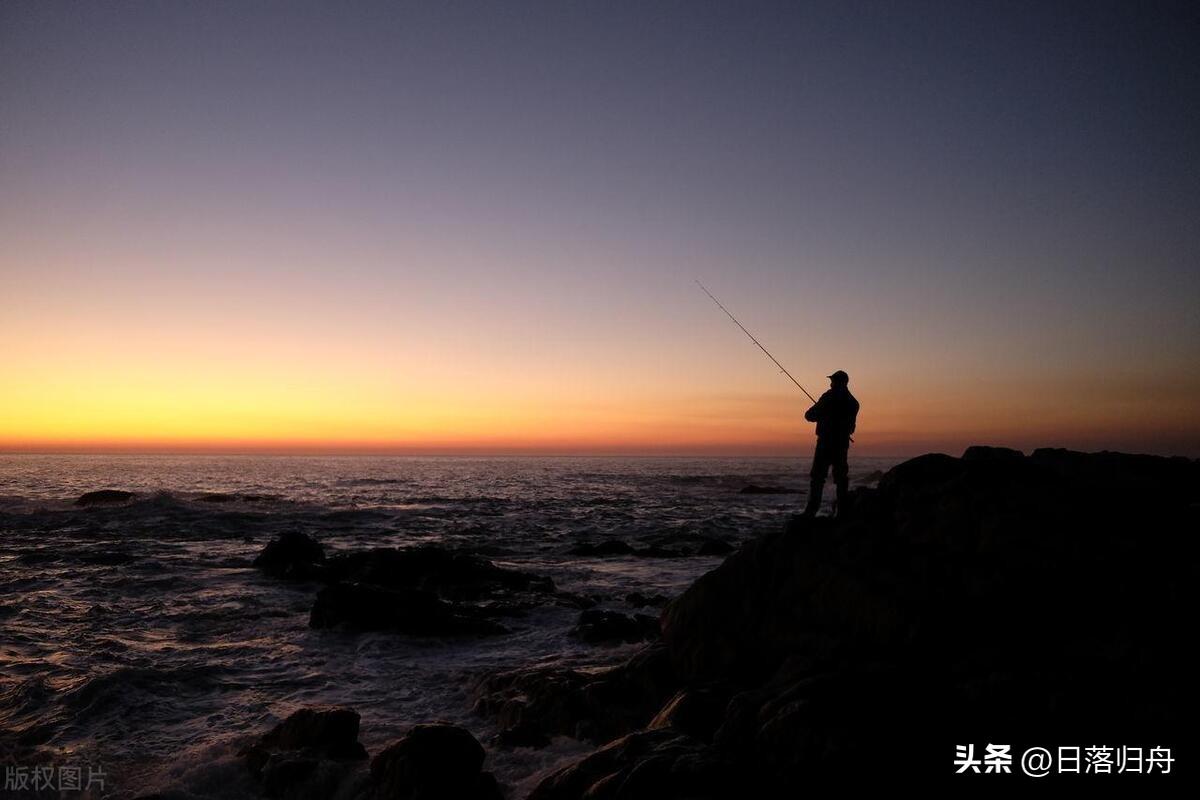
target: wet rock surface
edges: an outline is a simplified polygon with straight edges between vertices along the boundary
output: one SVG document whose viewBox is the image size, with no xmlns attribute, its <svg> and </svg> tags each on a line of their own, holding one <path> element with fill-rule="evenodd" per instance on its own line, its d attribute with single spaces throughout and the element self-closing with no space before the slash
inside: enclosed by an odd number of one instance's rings
<svg viewBox="0 0 1200 800">
<path fill-rule="evenodd" d="M 269 542 L 253 562 L 254 567 L 273 577 L 297 580 L 312 580 L 326 577 L 324 546 L 302 532 L 287 532 Z"/>
<path fill-rule="evenodd" d="M 275 798 L 319 798 L 333 796 L 339 786 L 354 770 L 355 763 L 366 761 L 367 753 L 358 741 L 359 727 L 359 713 L 347 708 L 306 708 L 295 712 L 240 754 L 253 777 L 260 783 L 264 796 Z"/>
<path fill-rule="evenodd" d="M 537 604 L 550 603 L 582 609 L 593 603 L 590 599 L 555 590 L 553 580 L 519 570 L 501 567 L 482 557 L 426 545 L 407 549 L 379 548 L 326 555 L 322 545 L 304 533 L 288 532 L 269 542 L 252 564 L 271 577 L 301 581 L 317 581 L 327 584 L 317 594 L 310 613 L 310 627 L 389 631 L 418 636 L 496 635 L 508 630 L 494 619 L 520 616 Z"/>
<path fill-rule="evenodd" d="M 391 631 L 417 636 L 477 636 L 501 634 L 508 631 L 504 626 L 485 617 L 482 612 L 472 607 L 455 605 L 442 600 L 432 592 L 402 588 L 387 588 L 370 584 L 339 582 L 321 589 L 318 593 L 310 614 L 310 628 L 342 627 L 351 630 L 368 630 Z"/>
<path fill-rule="evenodd" d="M 537 731 L 545 737 L 564 736 L 600 743 L 645 725 L 678 688 L 666 649 L 660 645 L 651 645 L 616 667 L 588 671 L 549 667 L 532 667 L 487 676 L 476 688 L 475 712 L 491 718 L 505 731 L 512 731 L 512 736 L 533 740 Z"/>
<path fill-rule="evenodd" d="M 373 758 L 371 762 L 369 783 L 357 797 L 361 800 L 502 800 L 503 796 L 493 776 L 482 769 L 486 752 L 476 739 L 465 729 L 445 723 L 430 723 L 416 726 Z"/>
</svg>

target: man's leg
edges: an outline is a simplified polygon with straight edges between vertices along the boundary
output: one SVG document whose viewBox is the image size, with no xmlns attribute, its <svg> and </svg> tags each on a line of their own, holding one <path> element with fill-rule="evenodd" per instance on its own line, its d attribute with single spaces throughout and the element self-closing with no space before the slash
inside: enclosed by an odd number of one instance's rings
<svg viewBox="0 0 1200 800">
<path fill-rule="evenodd" d="M 822 498 L 824 481 L 829 467 L 828 449 L 818 440 L 813 459 L 812 468 L 810 472 L 810 487 L 808 500 L 803 515 L 807 517 L 815 517 L 820 506 Z"/>
<path fill-rule="evenodd" d="M 836 515 L 840 517 L 845 509 L 845 503 L 848 493 L 848 446 L 837 449 L 833 454 L 832 463 L 833 473 L 836 489 Z"/>
</svg>

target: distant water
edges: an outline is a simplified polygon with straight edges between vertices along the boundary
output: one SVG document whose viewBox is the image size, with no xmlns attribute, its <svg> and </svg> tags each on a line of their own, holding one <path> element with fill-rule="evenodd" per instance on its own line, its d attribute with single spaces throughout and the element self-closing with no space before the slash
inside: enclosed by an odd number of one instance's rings
<svg viewBox="0 0 1200 800">
<path fill-rule="evenodd" d="M 632 613 L 623 596 L 633 591 L 674 596 L 721 558 L 583 558 L 567 554 L 573 544 L 616 538 L 636 545 L 678 546 L 713 536 L 734 544 L 777 527 L 805 502 L 807 462 L 800 459 L 0 456 L 0 763 L 98 763 L 121 795 L 159 790 L 199 797 L 249 796 L 253 792 L 234 756 L 239 747 L 299 707 L 315 704 L 349 704 L 362 714 L 362 740 L 372 754 L 414 722 L 442 719 L 468 726 L 485 745 L 496 730 L 470 713 L 473 681 L 488 672 L 540 663 L 586 666 L 616 663 L 636 647 L 589 647 L 566 637 L 579 612 L 550 605 L 508 622 L 513 634 L 480 640 L 428 641 L 391 634 L 309 630 L 307 620 L 315 589 L 262 577 L 249 564 L 265 543 L 282 531 L 301 530 L 324 542 L 327 550 L 434 543 L 480 554 L 499 563 L 550 576 L 561 589 L 597 597 L 603 606 Z M 489 766 L 521 796 L 542 770 L 589 748 L 562 738 L 545 750 L 490 751 Z M 80 494 L 104 487 L 137 492 L 130 505 L 80 509 L 71 504 Z M 895 461 L 853 458 L 852 480 L 860 481 Z M 792 488 L 797 494 L 740 494 L 750 484 Z"/>
</svg>

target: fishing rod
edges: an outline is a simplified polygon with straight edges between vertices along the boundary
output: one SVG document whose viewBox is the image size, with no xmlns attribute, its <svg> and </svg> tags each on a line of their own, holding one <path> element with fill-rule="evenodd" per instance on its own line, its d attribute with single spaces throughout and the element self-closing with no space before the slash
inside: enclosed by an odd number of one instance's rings
<svg viewBox="0 0 1200 800">
<path fill-rule="evenodd" d="M 695 282 L 729 317 L 779 368 L 814 404 L 818 402 L 783 366 L 725 307 L 697 278 Z"/>
</svg>

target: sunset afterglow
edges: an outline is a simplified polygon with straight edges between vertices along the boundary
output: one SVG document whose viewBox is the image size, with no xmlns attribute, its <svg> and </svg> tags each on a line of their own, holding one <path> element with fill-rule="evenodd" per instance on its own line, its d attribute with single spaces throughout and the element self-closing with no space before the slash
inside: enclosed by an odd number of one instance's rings
<svg viewBox="0 0 1200 800">
<path fill-rule="evenodd" d="M 165 4 L 138 16 L 91 4 L 0 15 L 0 104 L 7 110 L 0 138 L 0 451 L 800 453 L 812 447 L 805 399 L 692 283 L 701 278 L 814 394 L 841 367 L 862 403 L 858 451 L 894 455 L 980 443 L 1200 454 L 1200 278 L 1194 206 L 1172 200 L 1194 190 L 1195 110 L 1141 91 L 1173 65 L 1171 52 L 1111 51 L 1047 13 L 969 35 L 1004 46 L 1037 33 L 1038 59 L 996 46 L 1004 63 L 980 70 L 968 51 L 919 47 L 926 60 L 889 60 L 917 31 L 772 11 L 738 17 L 711 8 L 670 24 L 636 4 L 550 4 L 533 21 L 489 3 L 469 14 L 384 4 L 356 16 L 316 6 L 280 18 L 265 7 Z M 954 7 L 932 14 L 919 38 L 958 40 Z M 1120 85 L 1088 71 L 1102 59 L 1119 61 Z"/>
</svg>

